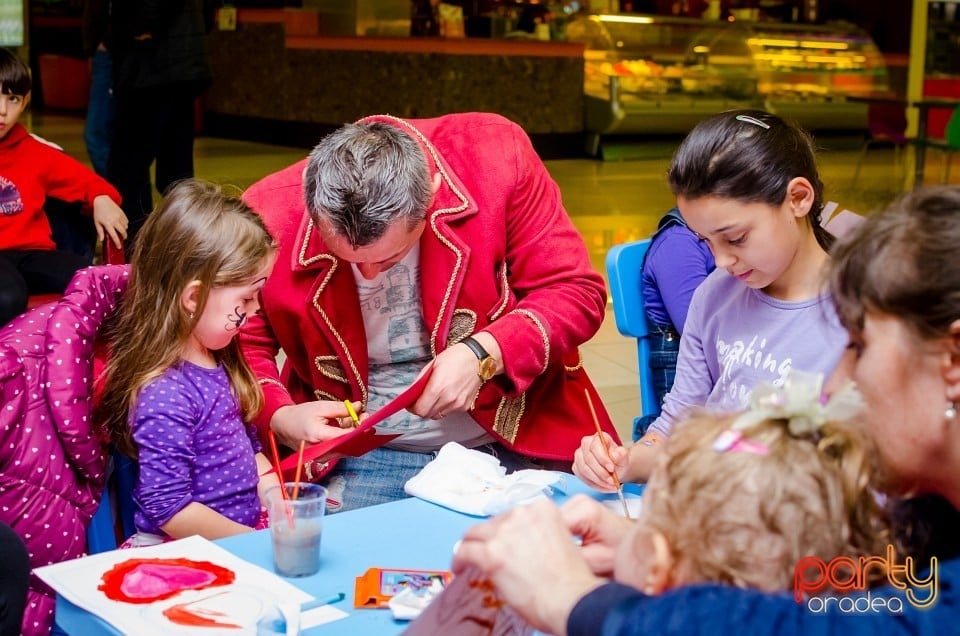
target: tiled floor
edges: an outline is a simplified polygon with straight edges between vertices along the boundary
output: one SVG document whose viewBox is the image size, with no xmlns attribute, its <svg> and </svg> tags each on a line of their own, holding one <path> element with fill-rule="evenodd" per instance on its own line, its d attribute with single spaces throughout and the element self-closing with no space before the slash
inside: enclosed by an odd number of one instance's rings
<svg viewBox="0 0 960 636">
<path fill-rule="evenodd" d="M 607 161 L 580 159 L 548 161 L 547 167 L 560 186 L 566 207 L 589 247 L 594 265 L 602 272 L 604 256 L 611 245 L 648 236 L 653 230 L 660 215 L 672 206 L 673 200 L 664 178 L 675 142 L 636 146 L 642 151 L 632 152 L 628 146 L 618 155 L 627 157 L 633 154 L 644 158 Z M 896 195 L 897 174 L 891 149 L 870 150 L 857 184 L 852 179 L 859 156 L 860 139 L 827 137 L 818 140 L 821 147 L 820 162 L 827 198 L 839 201 L 851 210 L 866 212 L 883 205 Z M 625 439 L 629 439 L 632 421 L 640 408 L 634 343 L 618 334 L 610 309 L 599 333 L 584 346 L 584 364 L 598 388 L 611 415 Z M 196 141 L 196 176 L 244 189 L 263 176 L 301 159 L 306 153 L 304 149 L 202 137 Z M 33 113 L 27 123 L 33 131 L 61 145 L 74 156 L 86 161 L 82 135 L 82 118 L 71 116 Z M 937 175 L 943 158 L 936 153 L 929 153 L 928 174 Z"/>
</svg>

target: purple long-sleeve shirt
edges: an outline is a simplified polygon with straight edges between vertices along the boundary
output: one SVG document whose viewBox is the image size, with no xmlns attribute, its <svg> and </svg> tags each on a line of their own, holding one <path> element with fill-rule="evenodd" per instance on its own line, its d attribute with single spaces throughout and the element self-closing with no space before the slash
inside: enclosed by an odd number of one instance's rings
<svg viewBox="0 0 960 636">
<path fill-rule="evenodd" d="M 648 429 L 667 437 L 676 423 L 693 407 L 705 407 L 714 412 L 734 412 L 745 408 L 753 387 L 764 381 L 779 385 L 791 369 L 830 375 L 847 343 L 848 335 L 840 324 L 828 294 L 802 301 L 790 302 L 775 299 L 761 291 L 749 288 L 724 270 L 718 269 L 708 276 L 694 293 L 681 340 L 675 381 L 671 390 L 665 397 L 660 417 Z"/>
<path fill-rule="evenodd" d="M 138 450 L 139 476 L 133 495 L 137 505 L 135 520 L 138 531 L 162 535 L 161 527 L 191 502 L 199 502 L 236 522 L 253 527 L 259 519 L 260 505 L 257 489 L 259 478 L 255 455 L 261 448 L 254 427 L 245 425 L 224 368 L 209 369 L 182 361 L 145 386 L 138 397 L 132 422 L 133 438 Z"/>
<path fill-rule="evenodd" d="M 697 287 L 715 267 L 714 258 L 705 241 L 701 241 L 690 229 L 680 223 L 663 228 L 656 234 L 645 258 L 642 277 L 643 281 L 643 297 L 646 314 L 650 320 L 659 325 L 672 326 L 677 332 L 682 334 L 692 296 Z"/>
</svg>

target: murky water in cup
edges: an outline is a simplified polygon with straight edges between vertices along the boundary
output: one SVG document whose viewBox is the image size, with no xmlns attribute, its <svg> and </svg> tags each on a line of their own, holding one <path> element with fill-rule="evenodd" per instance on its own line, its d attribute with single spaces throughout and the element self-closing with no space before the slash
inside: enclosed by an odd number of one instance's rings
<svg viewBox="0 0 960 636">
<path fill-rule="evenodd" d="M 275 569 L 278 574 L 289 577 L 298 577 L 314 575 L 319 569 L 323 518 L 325 513 L 326 489 L 319 485 L 308 483 L 300 483 L 298 489 L 293 482 L 284 485 L 289 496 L 284 500 L 279 486 L 268 491 L 267 497 L 274 556 Z M 297 497 L 293 499 L 294 489 Z"/>
</svg>

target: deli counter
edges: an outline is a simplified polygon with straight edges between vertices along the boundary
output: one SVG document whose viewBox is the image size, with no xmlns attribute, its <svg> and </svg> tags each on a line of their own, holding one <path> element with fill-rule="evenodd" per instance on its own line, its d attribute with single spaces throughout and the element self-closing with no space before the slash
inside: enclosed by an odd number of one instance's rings
<svg viewBox="0 0 960 636">
<path fill-rule="evenodd" d="M 846 101 L 847 96 L 887 91 L 888 81 L 884 59 L 867 32 L 851 24 L 809 25 L 738 21 L 729 22 L 640 15 L 582 15 L 568 21 L 565 32 L 566 40 L 584 43 L 585 130 L 594 135 L 648 133 L 685 133 L 704 117 L 731 108 L 761 108 L 781 115 L 811 129 L 853 129 L 866 127 L 866 105 Z"/>
</svg>

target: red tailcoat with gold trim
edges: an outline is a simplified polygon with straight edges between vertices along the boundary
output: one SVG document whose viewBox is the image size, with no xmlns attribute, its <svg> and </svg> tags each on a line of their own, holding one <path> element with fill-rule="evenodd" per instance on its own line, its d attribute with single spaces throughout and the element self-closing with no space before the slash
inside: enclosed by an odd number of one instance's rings
<svg viewBox="0 0 960 636">
<path fill-rule="evenodd" d="M 563 208 L 560 193 L 521 128 L 498 115 L 473 113 L 407 121 L 385 116 L 367 118 L 397 126 L 421 141 L 431 172 L 442 176 L 420 243 L 422 309 L 433 355 L 479 330 L 494 335 L 503 353 L 505 373 L 484 385 L 471 414 L 482 427 L 516 451 L 534 457 L 570 460 L 582 437 L 595 431 L 583 389 L 590 391 L 603 429 L 619 439 L 582 365 L 578 347 L 596 333 L 604 316 L 606 297 L 603 280 L 591 266 L 584 242 Z M 364 325 L 351 266 L 330 254 L 305 209 L 302 179 L 305 160 L 256 182 L 243 197 L 263 218 L 280 245 L 278 261 L 262 292 L 263 311 L 249 320 L 241 336 L 243 348 L 264 389 L 266 401 L 257 423 L 264 433 L 274 412 L 282 406 L 318 399 L 367 401 L 368 358 Z M 282 372 L 274 361 L 280 347 L 287 357 Z"/>
</svg>

